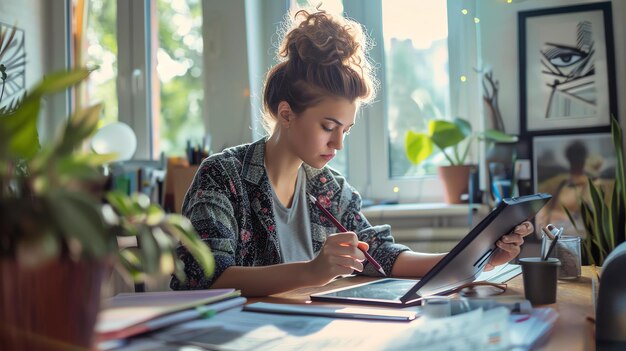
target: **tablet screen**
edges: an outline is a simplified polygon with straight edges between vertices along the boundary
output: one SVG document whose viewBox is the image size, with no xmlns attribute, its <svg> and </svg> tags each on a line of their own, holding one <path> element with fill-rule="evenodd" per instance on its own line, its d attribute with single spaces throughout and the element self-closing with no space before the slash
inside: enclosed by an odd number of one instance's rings
<svg viewBox="0 0 626 351">
<path fill-rule="evenodd" d="M 417 280 L 396 279 L 383 279 L 377 281 L 341 290 L 333 291 L 324 294 L 327 296 L 350 298 L 370 299 L 393 300 L 399 300 L 410 288 L 414 286 Z"/>
</svg>

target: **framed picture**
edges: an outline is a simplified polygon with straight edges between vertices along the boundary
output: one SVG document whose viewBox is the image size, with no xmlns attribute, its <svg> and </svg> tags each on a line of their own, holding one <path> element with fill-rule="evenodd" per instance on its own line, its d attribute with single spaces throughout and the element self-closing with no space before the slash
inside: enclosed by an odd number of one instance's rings
<svg viewBox="0 0 626 351">
<path fill-rule="evenodd" d="M 554 198 L 535 216 L 537 229 L 550 223 L 565 228 L 564 233 L 570 235 L 583 234 L 579 203 L 581 198 L 589 198 L 588 178 L 610 195 L 615 178 L 616 158 L 610 133 L 596 133 L 594 134 L 579 134 L 544 136 L 534 136 L 532 146 L 533 176 L 535 192 L 543 192 L 551 194 Z M 564 211 L 563 205 L 573 214 L 578 230 L 576 230 Z"/>
<path fill-rule="evenodd" d="M 520 132 L 535 135 L 550 134 L 558 131 L 564 133 L 584 128 L 586 132 L 602 132 L 609 131 L 611 114 L 616 115 L 617 109 L 611 2 L 603 2 L 583 5 L 518 12 L 519 34 L 520 94 Z"/>
<path fill-rule="evenodd" d="M 25 31 L 8 24 L 0 22 L 0 63 L 5 65 L 7 77 L 3 84 L 0 80 L 0 109 L 11 107 L 15 107 L 22 97 L 25 91 L 26 85 L 25 66 L 26 62 L 25 43 Z"/>
</svg>

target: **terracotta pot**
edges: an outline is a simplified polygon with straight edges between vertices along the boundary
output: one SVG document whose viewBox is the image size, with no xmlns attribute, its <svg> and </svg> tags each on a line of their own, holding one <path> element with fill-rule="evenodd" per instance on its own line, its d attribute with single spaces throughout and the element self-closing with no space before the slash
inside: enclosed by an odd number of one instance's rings
<svg viewBox="0 0 626 351">
<path fill-rule="evenodd" d="M 438 169 L 439 176 L 444 184 L 444 188 L 445 202 L 449 204 L 459 204 L 465 202 L 461 200 L 461 194 L 467 194 L 468 190 L 470 170 L 476 166 L 468 165 L 462 165 L 460 166 L 439 166 Z"/>
<path fill-rule="evenodd" d="M 101 284 L 109 266 L 105 261 L 96 261 L 84 260 L 76 263 L 68 259 L 58 259 L 37 268 L 28 268 L 20 266 L 15 260 L 1 258 L 0 263 L 0 325 L 0 350 L 55 350 L 92 349 L 94 328 L 99 308 Z"/>
</svg>

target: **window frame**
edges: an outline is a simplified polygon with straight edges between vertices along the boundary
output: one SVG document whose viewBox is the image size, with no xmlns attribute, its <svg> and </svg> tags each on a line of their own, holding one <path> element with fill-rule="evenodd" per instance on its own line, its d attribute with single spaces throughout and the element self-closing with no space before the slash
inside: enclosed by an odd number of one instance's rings
<svg viewBox="0 0 626 351">
<path fill-rule="evenodd" d="M 349 138 L 351 147 L 348 151 L 349 182 L 366 198 L 404 202 L 429 202 L 438 203 L 443 202 L 443 184 L 436 175 L 407 178 L 391 178 L 390 173 L 389 140 L 387 130 L 385 78 L 384 66 L 385 62 L 382 17 L 382 0 L 368 1 L 368 6 L 364 6 L 360 0 L 344 0 L 344 10 L 346 15 L 364 25 L 371 39 L 375 43 L 370 52 L 370 56 L 377 68 L 376 74 L 380 84 L 380 89 L 374 102 L 362 108 Z M 472 20 L 470 25 L 468 21 L 448 21 L 449 31 L 448 43 L 449 49 L 450 101 L 450 110 L 453 116 L 458 116 L 468 119 L 473 125 L 475 130 L 482 129 L 480 105 L 480 95 L 481 88 L 479 75 L 474 72 L 473 67 L 480 67 L 477 42 L 477 25 Z M 475 13 L 476 4 L 473 0 L 452 1 L 448 0 L 448 18 L 461 13 L 461 9 L 466 8 Z M 470 156 L 474 160 L 478 159 L 479 150 L 475 147 Z M 464 83 L 455 78 L 465 75 L 467 79 Z"/>
<path fill-rule="evenodd" d="M 152 109 L 151 91 L 145 87 L 151 87 L 151 74 L 145 67 L 151 67 L 149 63 L 152 58 L 152 40 L 145 40 L 152 37 L 151 25 L 154 2 L 149 0 L 137 1 L 115 0 L 117 20 L 118 70 L 116 80 L 116 93 L 118 101 L 118 121 L 128 124 L 135 133 L 137 140 L 137 149 L 132 159 L 152 159 Z M 73 54 L 71 34 L 73 25 L 72 0 L 51 0 L 49 9 L 54 12 L 60 12 L 55 8 L 62 8 L 65 13 L 62 32 L 65 33 L 64 41 L 66 48 L 66 70 L 75 65 Z M 68 91 L 64 105 L 67 112 L 72 109 L 71 95 Z M 61 28 L 61 23 L 51 24 L 52 28 Z M 55 105 L 53 109 L 58 111 L 60 107 Z M 63 1 L 63 6 L 59 6 L 59 1 Z"/>
<path fill-rule="evenodd" d="M 152 15 L 155 4 L 151 0 L 137 1 L 117 0 L 118 77 L 117 75 L 118 120 L 127 124 L 133 129 L 137 138 L 137 149 L 132 159 L 153 159 L 152 106 L 152 101 L 151 87 L 151 79 L 150 62 L 154 60 L 152 41 Z"/>
</svg>

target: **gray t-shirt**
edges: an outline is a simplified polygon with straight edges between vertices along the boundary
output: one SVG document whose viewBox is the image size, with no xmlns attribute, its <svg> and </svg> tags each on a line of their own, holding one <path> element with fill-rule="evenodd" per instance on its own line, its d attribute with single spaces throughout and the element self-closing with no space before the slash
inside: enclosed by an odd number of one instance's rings
<svg viewBox="0 0 626 351">
<path fill-rule="evenodd" d="M 303 166 L 299 168 L 292 204 L 290 208 L 286 208 L 279 200 L 272 186 L 273 210 L 275 216 L 276 226 L 276 230 L 280 245 L 281 254 L 283 263 L 303 261 L 307 261 L 314 258 L 312 243 L 312 239 L 310 217 L 306 191 L 306 175 Z"/>
</svg>

